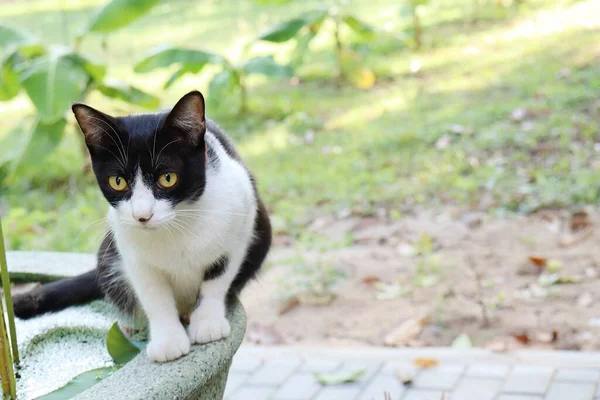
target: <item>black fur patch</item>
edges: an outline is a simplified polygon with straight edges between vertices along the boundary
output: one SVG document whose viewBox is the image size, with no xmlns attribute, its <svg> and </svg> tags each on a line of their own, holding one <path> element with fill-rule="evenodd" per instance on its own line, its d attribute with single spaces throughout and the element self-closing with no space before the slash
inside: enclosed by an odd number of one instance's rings
<svg viewBox="0 0 600 400">
<path fill-rule="evenodd" d="M 229 261 L 227 256 L 222 256 L 212 265 L 210 267 L 205 273 L 204 278 L 205 281 L 215 279 L 219 277 L 225 273 L 227 266 Z"/>
</svg>

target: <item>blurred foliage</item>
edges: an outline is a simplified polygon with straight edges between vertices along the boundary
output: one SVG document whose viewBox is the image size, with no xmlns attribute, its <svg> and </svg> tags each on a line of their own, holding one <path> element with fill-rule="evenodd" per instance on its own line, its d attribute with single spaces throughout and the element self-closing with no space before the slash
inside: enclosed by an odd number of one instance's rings
<svg viewBox="0 0 600 400">
<path fill-rule="evenodd" d="M 369 91 L 338 82 L 339 60 L 331 54 L 336 45 L 333 19 L 326 19 L 303 52 L 298 40 L 310 37 L 307 24 L 300 28 L 294 38 L 278 43 L 255 39 L 276 25 L 321 9 L 321 1 L 216 0 L 199 3 L 186 0 L 159 3 L 143 18 L 111 35 L 95 32 L 84 36 L 76 52 L 93 65 L 110 66 L 110 75 L 160 97 L 162 104 L 172 104 L 192 87 L 208 91 L 208 114 L 230 133 L 253 173 L 280 233 L 297 239 L 316 214 L 355 215 L 386 215 L 393 220 L 411 207 L 452 205 L 481 209 L 500 215 L 513 212 L 529 212 L 545 207 L 573 207 L 598 201 L 600 174 L 597 160 L 600 113 L 596 88 L 600 87 L 597 19 L 589 0 L 528 0 L 524 1 L 470 0 L 430 0 L 418 13 L 423 30 L 422 49 L 413 52 L 412 17 L 401 13 L 404 2 L 352 0 L 337 4 L 341 13 L 357 17 L 377 32 L 373 39 L 365 40 L 342 20 L 339 33 L 344 48 L 361 55 L 358 65 L 372 71 L 378 79 Z M 95 250 L 105 229 L 106 203 L 93 179 L 80 171 L 85 161 L 79 136 L 68 125 L 55 152 L 40 160 L 43 169 L 24 164 L 15 179 L 0 181 L 0 212 L 4 219 L 9 249 Z M 97 13 L 98 1 L 54 2 L 34 0 L 3 4 L 0 10 L 2 53 L 25 36 L 37 36 L 37 44 L 45 48 L 57 43 L 74 43 Z M 240 87 L 231 87 L 231 76 L 223 61 L 209 61 L 201 70 L 184 73 L 165 90 L 164 85 L 184 64 L 176 63 L 134 75 L 133 67 L 152 47 L 171 42 L 173 49 L 202 49 L 237 67 L 256 57 L 272 57 L 281 68 L 293 68 L 292 79 L 268 79 L 257 73 L 245 75 L 247 114 L 235 115 L 240 106 Z M 6 161 L 17 158 L 33 128 L 54 131 L 45 125 L 37 126 L 28 114 L 33 105 L 18 76 L 19 85 L 1 84 L 0 98 L 11 97 L 17 87 L 17 96 L 0 104 L 1 177 L 12 173 Z M 118 114 L 136 111 L 141 107 L 108 98 L 99 90 L 91 90 L 85 99 L 104 111 Z M 15 82 L 13 68 L 2 68 L 2 82 Z M 67 55 L 64 62 L 84 76 L 95 69 L 82 70 Z M 5 31 L 6 21 L 22 29 Z M 112 83 L 105 76 L 106 92 Z"/>
<path fill-rule="evenodd" d="M 157 98 L 124 82 L 106 78 L 106 66 L 93 60 L 78 50 L 84 37 L 78 35 L 72 46 L 54 45 L 43 45 L 34 35 L 6 25 L 0 25 L 0 47 L 3 51 L 0 85 L 0 101 L 10 101 L 17 97 L 22 90 L 27 94 L 36 111 L 34 115 L 26 117 L 24 125 L 13 131 L 0 144 L 6 155 L 0 158 L 1 164 L 10 163 L 9 177 L 22 168 L 31 168 L 39 164 L 58 147 L 63 138 L 67 124 L 67 113 L 74 102 L 83 100 L 95 89 L 107 97 L 119 99 L 146 108 L 156 108 L 159 103 Z M 90 22 L 85 34 L 97 32 L 109 33 L 129 24 L 150 10 L 158 1 L 113 0 L 100 10 Z"/>
</svg>

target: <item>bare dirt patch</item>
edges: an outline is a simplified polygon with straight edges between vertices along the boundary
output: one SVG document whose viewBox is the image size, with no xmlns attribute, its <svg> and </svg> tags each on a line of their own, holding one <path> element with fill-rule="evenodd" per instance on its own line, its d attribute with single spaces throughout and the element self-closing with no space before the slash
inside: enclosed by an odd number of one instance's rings
<svg viewBox="0 0 600 400">
<path fill-rule="evenodd" d="M 333 266 L 346 274 L 332 289 L 335 297 L 329 305 L 308 305 L 294 300 L 282 307 L 281 282 L 294 276 L 286 261 L 296 253 L 294 244 L 277 245 L 270 256 L 273 267 L 265 269 L 258 281 L 251 284 L 241 296 L 250 320 L 246 341 L 266 344 L 448 346 L 461 334 L 467 334 L 473 345 L 500 351 L 523 347 L 587 350 L 600 348 L 600 296 L 598 292 L 600 268 L 599 230 L 600 214 L 590 209 L 576 215 L 565 211 L 543 211 L 535 214 L 498 219 L 485 214 L 447 209 L 442 212 L 421 212 L 403 217 L 394 223 L 385 217 L 321 219 L 308 228 L 332 238 L 344 238 L 351 234 L 352 244 L 346 247 L 302 254 L 308 264 L 318 258 L 328 258 Z"/>
</svg>

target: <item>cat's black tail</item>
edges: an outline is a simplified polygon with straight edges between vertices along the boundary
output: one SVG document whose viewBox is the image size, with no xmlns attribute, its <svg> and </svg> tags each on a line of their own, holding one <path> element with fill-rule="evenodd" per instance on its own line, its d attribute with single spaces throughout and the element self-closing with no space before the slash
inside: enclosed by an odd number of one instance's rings
<svg viewBox="0 0 600 400">
<path fill-rule="evenodd" d="M 85 304 L 94 300 L 104 298 L 98 282 L 98 270 L 95 269 L 81 275 L 46 284 L 31 291 L 24 294 L 15 296 L 13 300 L 15 316 L 22 319 L 28 319 L 46 313 L 59 311 L 71 306 Z"/>
</svg>

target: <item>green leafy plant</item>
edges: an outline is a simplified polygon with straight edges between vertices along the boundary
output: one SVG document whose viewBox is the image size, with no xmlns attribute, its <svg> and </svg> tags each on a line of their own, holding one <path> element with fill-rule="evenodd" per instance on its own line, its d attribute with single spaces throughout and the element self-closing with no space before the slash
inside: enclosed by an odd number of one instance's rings
<svg viewBox="0 0 600 400">
<path fill-rule="evenodd" d="M 43 45 L 31 34 L 6 25 L 0 25 L 0 48 L 2 55 L 0 62 L 0 101 L 11 101 L 22 92 L 26 93 L 36 111 L 24 124 L 13 131 L 0 144 L 6 155 L 0 160 L 2 164 L 11 163 L 11 175 L 25 162 L 28 166 L 38 164 L 58 146 L 64 135 L 67 125 L 67 112 L 73 102 L 82 101 L 93 91 L 97 91 L 107 97 L 121 100 L 145 108 L 153 108 L 159 105 L 158 99 L 128 84 L 106 78 L 106 66 L 93 60 L 78 50 L 79 44 L 85 35 L 95 33 L 107 34 L 123 27 L 140 17 L 151 9 L 158 1 L 113 0 L 100 10 L 87 26 L 85 32 L 77 38 L 71 46 L 55 45 Z"/>
<path fill-rule="evenodd" d="M 310 43 L 322 29 L 328 20 L 333 26 L 333 33 L 335 45 L 335 53 L 338 67 L 337 78 L 343 78 L 362 88 L 371 88 L 375 82 L 375 76 L 371 70 L 362 66 L 362 56 L 350 48 L 343 40 L 342 32 L 345 28 L 364 41 L 370 41 L 376 38 L 376 31 L 370 26 L 356 17 L 350 14 L 340 12 L 337 6 L 319 8 L 273 26 L 258 36 L 256 40 L 277 43 L 282 43 L 294 39 L 296 43 L 296 49 L 291 63 L 297 65 L 301 64 L 305 54 L 310 50 Z"/>
<path fill-rule="evenodd" d="M 151 51 L 149 55 L 137 63 L 133 69 L 138 73 L 146 73 L 158 69 L 165 68 L 175 65 L 177 69 L 166 82 L 164 87 L 168 88 L 179 79 L 189 73 L 195 74 L 199 73 L 208 65 L 214 65 L 220 67 L 220 71 L 213 76 L 209 86 L 209 92 L 212 99 L 219 99 L 237 92 L 239 96 L 240 106 L 239 111 L 243 113 L 248 110 L 247 91 L 248 93 L 247 78 L 251 75 L 261 75 L 271 78 L 290 78 L 293 74 L 292 68 L 278 64 L 272 56 L 257 56 L 241 62 L 233 62 L 220 55 L 200 50 L 169 46 L 161 46 Z"/>
<path fill-rule="evenodd" d="M 429 4 L 430 0 L 407 0 L 403 6 L 401 10 L 401 16 L 408 16 L 411 20 L 411 35 L 413 39 L 414 46 L 416 50 L 421 50 L 423 43 L 423 30 L 421 18 L 420 14 L 421 14 L 423 8 Z"/>
<path fill-rule="evenodd" d="M 5 247 L 3 237 L 2 224 L 0 219 L 0 271 L 4 296 L 4 302 L 0 301 L 0 377 L 2 388 L 3 398 L 16 399 L 16 383 L 14 371 L 14 365 L 18 364 L 19 358 L 14 317 L 14 313 L 11 292 L 11 286 L 7 267 Z M 7 312 L 5 317 L 4 303 Z"/>
</svg>

